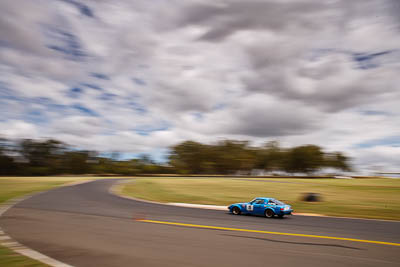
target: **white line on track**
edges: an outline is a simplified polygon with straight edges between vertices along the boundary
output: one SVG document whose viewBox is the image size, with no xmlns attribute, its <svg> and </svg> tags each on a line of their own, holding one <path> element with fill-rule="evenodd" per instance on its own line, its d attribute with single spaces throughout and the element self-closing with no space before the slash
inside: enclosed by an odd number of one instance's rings
<svg viewBox="0 0 400 267">
<path fill-rule="evenodd" d="M 130 181 L 126 180 L 124 181 L 120 181 L 109 188 L 110 193 L 119 197 L 143 202 L 164 205 L 175 206 L 191 208 L 195 208 L 215 210 L 221 210 L 228 211 L 227 206 L 207 205 L 202 204 L 180 203 L 166 203 L 147 200 L 137 198 L 124 195 L 120 192 L 124 183 L 129 183 Z M 360 220 L 378 221 L 393 222 L 400 222 L 395 220 L 375 219 L 364 218 L 348 217 L 332 216 L 320 214 L 310 213 L 292 213 L 293 215 L 298 216 L 320 217 L 337 218 L 343 219 Z"/>
</svg>

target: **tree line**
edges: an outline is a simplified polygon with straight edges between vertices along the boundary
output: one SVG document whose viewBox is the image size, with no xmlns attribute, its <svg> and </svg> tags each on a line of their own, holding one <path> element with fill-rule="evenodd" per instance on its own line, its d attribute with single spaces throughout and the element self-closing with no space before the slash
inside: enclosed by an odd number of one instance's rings
<svg viewBox="0 0 400 267">
<path fill-rule="evenodd" d="M 269 142 L 260 147 L 254 147 L 250 146 L 248 141 L 244 141 L 224 140 L 212 145 L 203 144 L 191 141 L 187 141 L 172 147 L 169 164 L 179 173 L 186 174 L 249 174 L 256 170 L 260 170 L 272 173 L 276 172 L 312 174 L 324 168 L 331 168 L 343 171 L 350 171 L 349 158 L 340 152 L 328 153 L 324 152 L 322 148 L 316 145 L 304 145 L 291 148 L 284 148 L 280 147 L 278 142 Z"/>
<path fill-rule="evenodd" d="M 42 176 L 49 175 L 58 175 L 69 174 L 73 175 L 82 174 L 113 175 L 111 174 L 126 175 L 161 173 L 170 172 L 170 167 L 153 162 L 148 156 L 143 155 L 136 159 L 124 160 L 120 160 L 115 156 L 103 156 L 96 151 L 78 150 L 64 143 L 54 139 L 44 140 L 37 140 L 27 139 L 16 142 L 10 140 L 0 139 L 0 175 Z"/>
<path fill-rule="evenodd" d="M 38 140 L 26 139 L 18 141 L 13 141 L 5 139 L 0 139 L 0 175 L 9 175 L 34 176 L 72 174 L 95 174 L 99 175 L 112 174 L 122 175 L 155 174 L 250 174 L 256 170 L 272 173 L 276 172 L 312 174 L 324 168 L 334 168 L 338 170 L 350 171 L 349 158 L 340 152 L 326 153 L 321 147 L 314 145 L 306 145 L 289 148 L 281 148 L 277 142 L 271 142 L 259 147 L 252 146 L 246 141 L 225 140 L 212 144 L 204 144 L 192 141 L 185 141 L 170 148 L 170 152 L 167 162 L 161 163 L 154 162 L 148 155 L 143 155 L 138 158 L 126 160 L 121 160 L 117 157 L 103 156 L 96 151 L 78 150 L 62 142 L 53 139 L 45 140 Z"/>
</svg>

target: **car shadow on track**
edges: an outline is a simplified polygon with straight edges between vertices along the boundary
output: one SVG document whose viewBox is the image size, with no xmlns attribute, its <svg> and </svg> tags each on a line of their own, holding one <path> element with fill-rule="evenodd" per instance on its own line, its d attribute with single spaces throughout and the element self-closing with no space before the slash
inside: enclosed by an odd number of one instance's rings
<svg viewBox="0 0 400 267">
<path fill-rule="evenodd" d="M 235 215 L 229 212 L 226 212 L 226 214 L 233 216 L 240 216 L 251 217 L 264 219 L 281 220 L 285 220 L 289 219 L 290 221 L 290 216 L 293 216 L 291 215 L 287 215 L 283 217 L 273 216 L 275 217 L 269 218 L 264 217 L 266 216 L 261 215 L 245 214 Z"/>
<path fill-rule="evenodd" d="M 226 234 L 222 234 L 220 235 L 235 237 L 251 239 L 272 242 L 290 244 L 304 245 L 313 246 L 321 246 L 334 247 L 350 249 L 357 250 L 366 250 L 364 249 L 359 248 L 355 247 L 347 246 L 335 244 L 314 243 L 301 242 L 285 241 L 270 239 L 266 238 L 254 237 L 250 236 L 234 235 Z"/>
</svg>

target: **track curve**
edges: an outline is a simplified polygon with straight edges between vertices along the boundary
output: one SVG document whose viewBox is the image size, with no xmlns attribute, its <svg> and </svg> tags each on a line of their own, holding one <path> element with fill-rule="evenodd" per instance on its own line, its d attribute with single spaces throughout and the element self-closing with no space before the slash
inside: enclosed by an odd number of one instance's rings
<svg viewBox="0 0 400 267">
<path fill-rule="evenodd" d="M 354 266 L 400 266 L 400 247 L 338 240 L 329 240 L 295 236 L 283 236 L 246 232 L 229 231 L 147 223 L 137 220 L 142 219 L 231 228 L 249 229 L 267 231 L 373 240 L 398 243 L 400 239 L 400 222 L 317 217 L 294 216 L 283 219 L 267 219 L 260 217 L 231 215 L 226 212 L 169 206 L 126 199 L 110 194 L 109 189 L 117 180 L 100 180 L 83 184 L 55 189 L 38 195 L 19 203 L 4 214 L 0 219 L 0 225 L 8 234 L 21 243 L 60 261 L 76 266 L 247 266 L 266 266 L 272 264 L 280 266 Z"/>
</svg>

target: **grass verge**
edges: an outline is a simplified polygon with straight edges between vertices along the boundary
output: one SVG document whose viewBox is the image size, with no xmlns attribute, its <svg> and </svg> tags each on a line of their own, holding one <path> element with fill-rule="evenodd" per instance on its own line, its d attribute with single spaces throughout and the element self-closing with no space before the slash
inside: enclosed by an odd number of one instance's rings
<svg viewBox="0 0 400 267">
<path fill-rule="evenodd" d="M 83 180 L 96 179 L 91 177 L 86 177 L 82 178 L 78 177 L 0 177 L 0 205 L 11 199 L 38 192 L 44 191 L 69 183 Z M 14 252 L 10 249 L 0 245 L 0 266 L 14 267 L 27 266 L 32 267 L 47 266 L 47 265 Z"/>
<path fill-rule="evenodd" d="M 236 178 L 231 179 L 211 178 L 202 179 L 184 178 L 167 178 L 163 179 L 155 178 L 146 178 L 137 180 L 124 186 L 121 192 L 126 195 L 153 201 L 221 205 L 227 205 L 232 203 L 248 201 L 255 197 L 263 196 L 276 198 L 292 205 L 295 212 L 312 213 L 335 216 L 381 219 L 400 220 L 400 179 L 310 179 Z M 320 193 L 323 198 L 322 202 L 311 203 L 302 201 L 301 196 L 307 192 Z"/>
<path fill-rule="evenodd" d="M 0 266 L 15 267 L 22 267 L 20 266 L 29 267 L 36 267 L 49 266 L 47 265 L 37 261 L 21 255 L 4 246 L 0 246 Z"/>
</svg>

